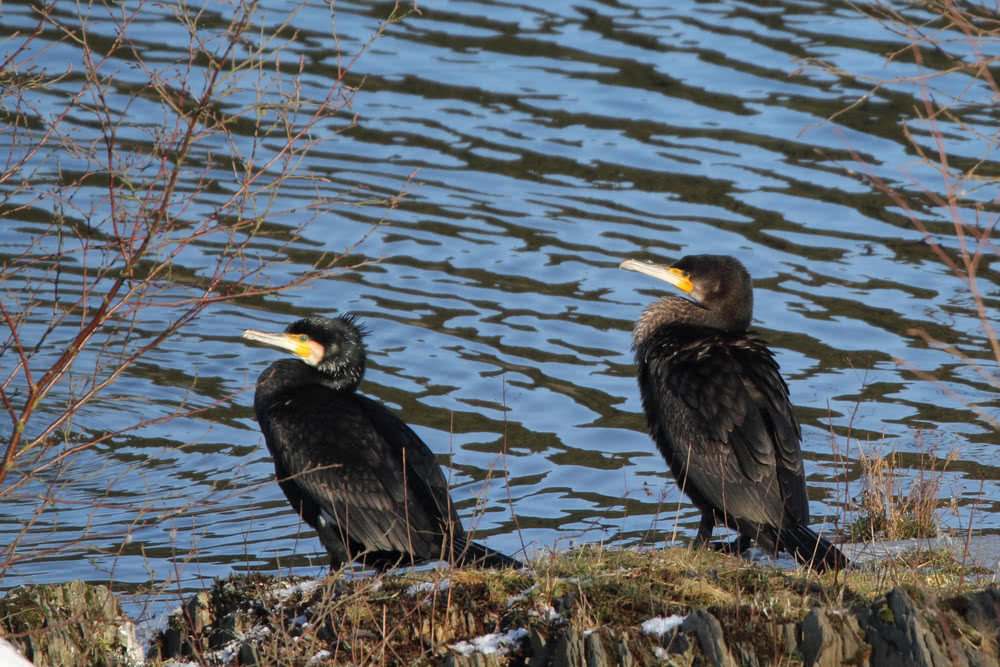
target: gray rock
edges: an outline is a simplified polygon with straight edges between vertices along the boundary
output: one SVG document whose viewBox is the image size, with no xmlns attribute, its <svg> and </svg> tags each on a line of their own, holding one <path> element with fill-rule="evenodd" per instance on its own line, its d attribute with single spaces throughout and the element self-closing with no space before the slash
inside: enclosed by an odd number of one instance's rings
<svg viewBox="0 0 1000 667">
<path fill-rule="evenodd" d="M 699 608 L 687 616 L 681 626 L 681 631 L 697 638 L 701 650 L 706 660 L 714 667 L 736 667 L 736 663 L 726 645 L 719 621 L 705 609 Z"/>
<path fill-rule="evenodd" d="M 161 632 L 157 640 L 157 645 L 160 659 L 164 659 L 180 657 L 183 643 L 183 633 L 181 629 L 175 626 L 174 622 L 168 620 L 168 627 Z"/>
<path fill-rule="evenodd" d="M 867 634 L 867 638 L 872 648 L 871 660 L 874 665 L 890 667 L 928 667 L 953 664 L 941 652 L 938 644 L 920 619 L 916 606 L 907 592 L 898 588 L 889 591 L 884 598 L 860 610 L 858 617 Z"/>
<path fill-rule="evenodd" d="M 242 641 L 237 652 L 238 660 L 238 664 L 242 667 L 253 667 L 260 664 L 258 657 L 258 652 L 253 644 L 248 641 Z"/>
<path fill-rule="evenodd" d="M 793 655 L 799 646 L 797 628 L 797 624 L 793 623 L 786 623 L 780 626 L 779 637 L 782 650 L 785 655 Z"/>
<path fill-rule="evenodd" d="M 550 648 L 546 638 L 541 633 L 537 627 L 533 627 L 529 632 L 528 637 L 528 643 L 530 655 L 527 661 L 527 667 L 543 667 L 548 664 Z"/>
<path fill-rule="evenodd" d="M 161 659 L 188 657 L 209 649 L 209 643 L 205 634 L 212 628 L 214 620 L 210 592 L 202 591 L 193 596 L 177 611 L 168 617 L 168 626 L 163 632 L 158 642 Z"/>
<path fill-rule="evenodd" d="M 846 613 L 840 613 L 825 609 L 813 609 L 798 626 L 798 646 L 806 666 L 835 667 L 849 663 L 858 664 L 858 659 L 866 653 L 866 645 L 856 617 Z"/>
<path fill-rule="evenodd" d="M 949 607 L 964 617 L 967 623 L 981 632 L 995 634 L 1000 628 L 1000 590 L 994 587 L 983 591 L 955 597 L 946 602 Z"/>
<path fill-rule="evenodd" d="M 183 607 L 183 612 L 188 622 L 188 626 L 191 632 L 197 635 L 203 634 L 208 627 L 212 625 L 214 621 L 211 604 L 212 596 L 208 591 L 201 591 L 191 598 Z"/>
<path fill-rule="evenodd" d="M 675 629 L 673 633 L 669 635 L 665 642 L 665 648 L 668 654 L 683 654 L 688 652 L 691 647 L 691 643 L 686 633 Z"/>
<path fill-rule="evenodd" d="M 752 645 L 745 643 L 738 643 L 734 648 L 735 656 L 739 665 L 742 667 L 760 667 L 759 661 Z"/>
<path fill-rule="evenodd" d="M 487 655 L 480 653 L 473 653 L 469 655 L 448 655 L 442 663 L 442 667 L 502 667 L 499 658 L 494 654 Z"/>
<path fill-rule="evenodd" d="M 615 664 L 621 667 L 632 667 L 634 664 L 634 659 L 629 648 L 628 641 L 628 634 L 623 632 L 621 636 L 611 638 L 611 646 L 615 660 Z"/>
<path fill-rule="evenodd" d="M 236 611 L 225 614 L 219 619 L 212 634 L 210 644 L 213 649 L 217 649 L 232 641 L 241 639 L 252 626 L 252 621 L 247 614 Z"/>
<path fill-rule="evenodd" d="M 859 610 L 857 615 L 871 649 L 871 664 L 877 666 L 952 667 L 997 665 L 997 608 L 989 613 L 984 606 L 996 599 L 996 591 L 960 596 L 942 605 L 931 591 L 914 589 L 912 594 L 902 587 L 888 591 L 885 597 Z M 967 622 L 967 618 L 991 621 L 994 628 L 985 636 Z M 972 634 L 978 635 L 978 642 L 969 641 Z"/>
<path fill-rule="evenodd" d="M 584 667 L 585 663 L 584 658 L 585 654 L 582 635 L 578 630 L 568 627 L 556 645 L 553 655 L 553 667 Z"/>
<path fill-rule="evenodd" d="M 608 667 L 609 663 L 603 644 L 600 631 L 594 631 L 585 637 L 584 646 L 587 667 Z"/>
</svg>

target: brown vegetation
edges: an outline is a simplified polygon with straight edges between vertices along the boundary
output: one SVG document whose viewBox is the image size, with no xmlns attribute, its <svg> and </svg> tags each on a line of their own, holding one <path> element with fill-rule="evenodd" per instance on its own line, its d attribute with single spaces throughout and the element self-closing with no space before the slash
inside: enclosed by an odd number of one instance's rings
<svg viewBox="0 0 1000 667">
<path fill-rule="evenodd" d="M 876 447 L 869 453 L 859 447 L 857 459 L 861 469 L 863 487 L 858 502 L 859 506 L 854 520 L 850 527 L 850 540 L 856 542 L 867 542 L 935 537 L 940 530 L 940 520 L 937 514 L 941 501 L 942 478 L 947 468 L 960 454 L 953 448 L 943 460 L 930 453 L 922 453 L 914 457 L 915 477 L 901 474 L 901 455 L 893 449 L 886 454 Z"/>
</svg>

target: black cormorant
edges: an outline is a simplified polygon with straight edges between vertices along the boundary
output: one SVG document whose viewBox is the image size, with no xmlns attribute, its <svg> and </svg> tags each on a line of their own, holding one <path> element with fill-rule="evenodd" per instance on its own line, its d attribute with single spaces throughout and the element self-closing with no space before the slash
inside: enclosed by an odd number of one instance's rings
<svg viewBox="0 0 1000 667">
<path fill-rule="evenodd" d="M 297 357 L 276 361 L 260 374 L 254 398 L 254 409 L 273 460 L 279 485 L 297 513 L 316 530 L 331 559 L 333 569 L 355 559 L 380 569 L 444 558 L 455 564 L 473 564 L 494 567 L 521 567 L 518 561 L 468 540 L 451 502 L 446 480 L 430 449 L 405 423 L 381 403 L 357 393 L 367 363 L 362 329 L 352 314 L 334 318 L 310 317 L 291 323 L 282 334 L 245 330 L 242 337 L 289 351 Z"/>
<path fill-rule="evenodd" d="M 736 530 L 772 554 L 782 549 L 818 569 L 844 568 L 849 562 L 835 546 L 808 528 L 809 510 L 800 446 L 800 428 L 789 400 L 787 386 L 771 351 L 755 331 L 749 331 L 753 307 L 752 280 L 743 265 L 733 257 L 716 255 L 691 255 L 668 267 L 625 259 L 620 266 L 669 282 L 694 300 L 671 294 L 645 308 L 634 328 L 633 341 L 639 386 L 649 431 L 680 486 L 702 513 L 696 544 L 702 546 L 708 543 L 717 522 Z"/>
</svg>

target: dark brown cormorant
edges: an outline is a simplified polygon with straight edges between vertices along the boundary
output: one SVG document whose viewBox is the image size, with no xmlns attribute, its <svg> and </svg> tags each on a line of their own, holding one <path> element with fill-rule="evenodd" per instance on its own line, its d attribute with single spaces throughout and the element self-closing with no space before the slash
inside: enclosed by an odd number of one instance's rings
<svg viewBox="0 0 1000 667">
<path fill-rule="evenodd" d="M 289 351 L 298 358 L 278 360 L 260 374 L 254 398 L 255 412 L 274 462 L 278 483 L 298 515 L 315 529 L 329 553 L 333 569 L 353 560 L 381 569 L 444 558 L 455 564 L 473 564 L 491 567 L 522 567 L 518 561 L 468 540 L 451 502 L 447 482 L 430 449 L 404 422 L 382 404 L 356 392 L 367 365 L 363 331 L 352 314 L 334 318 L 312 317 L 293 322 L 282 334 L 245 330 L 242 337 Z"/>
<path fill-rule="evenodd" d="M 800 429 L 775 357 L 757 333 L 749 330 L 753 306 L 752 281 L 744 266 L 733 257 L 714 255 L 696 255 L 684 257 L 670 267 L 625 260 L 620 266 L 669 282 L 694 300 L 670 294 L 644 309 L 633 331 L 633 341 L 639 386 L 649 431 L 681 488 L 702 512 L 696 545 L 708 544 L 717 521 L 743 534 L 742 546 L 748 537 L 772 555 L 781 549 L 792 553 L 797 560 L 819 569 L 846 567 L 848 561 L 836 547 L 808 527 L 809 509 L 800 446 Z"/>
</svg>

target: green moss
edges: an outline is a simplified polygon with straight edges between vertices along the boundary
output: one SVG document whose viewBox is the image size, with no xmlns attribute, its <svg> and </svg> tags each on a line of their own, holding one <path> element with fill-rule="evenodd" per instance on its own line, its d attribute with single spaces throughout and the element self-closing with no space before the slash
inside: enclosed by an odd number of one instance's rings
<svg viewBox="0 0 1000 667">
<path fill-rule="evenodd" d="M 879 608 L 879 618 L 884 622 L 891 625 L 895 625 L 895 617 L 893 612 L 888 605 L 884 605 Z"/>
<path fill-rule="evenodd" d="M 850 540 L 854 542 L 866 542 L 882 540 L 900 540 L 924 538 L 931 538 L 936 535 L 938 526 L 934 516 L 919 516 L 911 510 L 902 511 L 895 517 L 893 522 L 889 522 L 884 515 L 871 513 L 861 513 L 849 527 Z"/>
<path fill-rule="evenodd" d="M 901 565 L 914 569 L 916 574 L 926 577 L 933 576 L 944 582 L 949 578 L 959 578 L 963 577 L 972 578 L 993 576 L 993 571 L 970 562 L 966 563 L 959 559 L 954 551 L 947 546 L 933 549 L 919 549 L 903 552 L 897 555 L 897 560 Z M 926 585 L 928 581 L 923 581 L 919 583 Z"/>
</svg>

